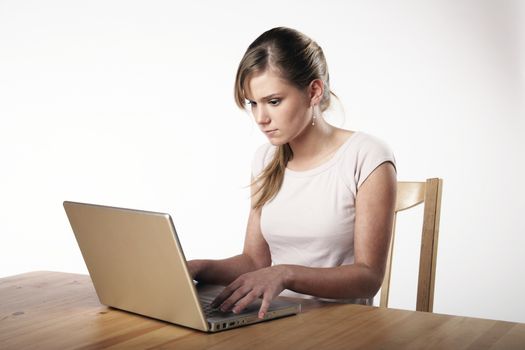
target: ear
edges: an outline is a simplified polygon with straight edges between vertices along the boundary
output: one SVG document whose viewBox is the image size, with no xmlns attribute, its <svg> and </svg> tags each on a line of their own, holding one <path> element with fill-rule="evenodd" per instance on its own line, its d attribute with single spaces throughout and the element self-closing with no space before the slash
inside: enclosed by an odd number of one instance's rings
<svg viewBox="0 0 525 350">
<path fill-rule="evenodd" d="M 324 82 L 320 79 L 315 79 L 310 83 L 309 88 L 309 96 L 311 105 L 318 105 L 320 102 L 323 96 L 324 92 Z"/>
</svg>

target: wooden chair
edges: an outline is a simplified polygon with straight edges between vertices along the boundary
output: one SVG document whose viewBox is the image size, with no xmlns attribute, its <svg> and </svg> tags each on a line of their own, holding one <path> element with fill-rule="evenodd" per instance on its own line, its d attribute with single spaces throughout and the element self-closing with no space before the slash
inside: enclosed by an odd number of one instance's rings
<svg viewBox="0 0 525 350">
<path fill-rule="evenodd" d="M 416 311 L 433 312 L 433 301 L 439 226 L 442 188 L 443 180 L 438 178 L 426 179 L 426 182 L 398 182 L 396 203 L 393 230 L 391 239 L 384 280 L 381 288 L 380 307 L 388 307 L 388 303 L 391 274 L 391 267 L 393 252 L 397 214 L 399 212 L 416 206 L 421 203 L 424 203 L 424 211 L 420 257 Z"/>
</svg>

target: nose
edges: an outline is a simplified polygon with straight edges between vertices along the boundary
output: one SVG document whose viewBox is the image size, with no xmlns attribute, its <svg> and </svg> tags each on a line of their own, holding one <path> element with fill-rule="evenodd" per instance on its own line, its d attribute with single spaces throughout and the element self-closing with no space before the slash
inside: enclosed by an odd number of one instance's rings
<svg viewBox="0 0 525 350">
<path fill-rule="evenodd" d="M 263 108 L 259 108 L 258 110 L 254 111 L 253 112 L 254 117 L 257 124 L 262 125 L 268 124 L 271 120 L 269 116 Z"/>
</svg>

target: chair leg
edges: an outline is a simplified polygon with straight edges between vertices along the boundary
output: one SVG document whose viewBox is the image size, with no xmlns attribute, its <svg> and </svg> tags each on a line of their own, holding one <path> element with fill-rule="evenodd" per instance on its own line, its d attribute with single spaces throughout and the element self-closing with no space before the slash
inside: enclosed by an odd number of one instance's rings
<svg viewBox="0 0 525 350">
<path fill-rule="evenodd" d="M 442 179 L 427 179 L 425 191 L 423 230 L 421 245 L 420 262 L 418 282 L 418 288 L 416 310 L 429 312 L 433 312 L 433 300 L 435 276 L 437 256 L 437 250 L 439 230 L 439 222 L 441 201 L 442 185 Z"/>
<path fill-rule="evenodd" d="M 393 251 L 395 236 L 395 229 L 396 225 L 397 213 L 394 214 L 392 233 L 390 241 L 388 255 L 386 265 L 384 278 L 383 283 L 381 288 L 380 303 L 379 307 L 388 307 L 389 294 L 389 290 L 391 277 L 391 269 L 392 265 Z"/>
</svg>

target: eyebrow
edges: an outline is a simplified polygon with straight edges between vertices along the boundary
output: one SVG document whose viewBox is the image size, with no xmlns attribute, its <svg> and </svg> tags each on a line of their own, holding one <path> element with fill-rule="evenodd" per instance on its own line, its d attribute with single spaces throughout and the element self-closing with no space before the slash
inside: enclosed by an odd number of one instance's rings
<svg viewBox="0 0 525 350">
<path fill-rule="evenodd" d="M 268 101 L 275 97 L 282 94 L 278 93 L 273 93 L 271 94 L 266 96 L 262 98 L 261 97 L 261 101 Z M 247 100 L 252 101 L 254 100 L 247 98 Z"/>
</svg>

